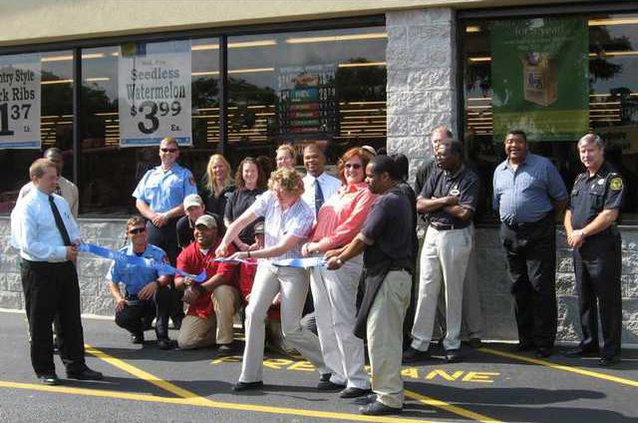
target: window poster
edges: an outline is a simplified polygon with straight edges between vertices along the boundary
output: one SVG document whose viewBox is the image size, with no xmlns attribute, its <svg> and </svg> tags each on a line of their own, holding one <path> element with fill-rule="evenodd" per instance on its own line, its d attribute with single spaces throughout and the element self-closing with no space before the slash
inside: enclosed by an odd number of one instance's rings
<svg viewBox="0 0 638 423">
<path fill-rule="evenodd" d="M 39 54 L 0 56 L 0 149 L 41 149 L 41 62 Z"/>
<path fill-rule="evenodd" d="M 589 130 L 588 32 L 587 19 L 579 17 L 556 18 L 552 17 L 521 20 L 505 20 L 492 22 L 490 26 L 490 41 L 492 54 L 491 67 L 493 96 L 492 101 L 494 141 L 502 142 L 508 130 L 521 129 L 527 133 L 529 141 L 573 141 Z"/>
<path fill-rule="evenodd" d="M 157 146 L 165 136 L 173 136 L 180 145 L 192 145 L 191 110 L 191 48 L 190 41 L 173 41 L 152 44 L 134 43 L 121 45 L 118 63 L 118 104 L 120 131 L 120 147 L 147 146 Z"/>
<path fill-rule="evenodd" d="M 315 65 L 283 67 L 279 69 L 278 78 L 278 89 L 279 101 L 278 105 L 279 133 L 281 140 L 288 141 L 310 139 L 327 139 L 337 134 L 339 130 L 339 104 L 336 93 L 335 82 L 335 75 L 337 67 L 334 63 L 333 64 Z"/>
</svg>

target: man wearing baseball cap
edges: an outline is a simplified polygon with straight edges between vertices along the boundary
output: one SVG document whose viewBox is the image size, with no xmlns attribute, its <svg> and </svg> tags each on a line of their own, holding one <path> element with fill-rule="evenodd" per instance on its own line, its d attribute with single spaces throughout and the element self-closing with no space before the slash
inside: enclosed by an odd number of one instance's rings
<svg viewBox="0 0 638 423">
<path fill-rule="evenodd" d="M 185 216 L 182 216 L 178 221 L 176 226 L 178 246 L 181 251 L 194 241 L 193 232 L 195 227 L 195 223 L 198 218 L 206 213 L 204 203 L 201 197 L 197 194 L 190 194 L 184 198 L 183 205 L 185 212 Z"/>
</svg>

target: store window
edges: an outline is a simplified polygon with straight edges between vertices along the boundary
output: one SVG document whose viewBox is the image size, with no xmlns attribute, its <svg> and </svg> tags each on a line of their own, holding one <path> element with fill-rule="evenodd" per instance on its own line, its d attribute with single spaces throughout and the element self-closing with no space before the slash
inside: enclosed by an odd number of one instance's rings
<svg viewBox="0 0 638 423">
<path fill-rule="evenodd" d="M 606 157 L 626 179 L 628 193 L 622 212 L 622 222 L 627 223 L 638 221 L 638 199 L 635 193 L 638 188 L 638 14 L 597 14 L 585 16 L 549 17 L 529 19 L 485 19 L 464 21 L 462 28 L 464 87 L 464 137 L 469 158 L 480 173 L 488 193 L 480 208 L 480 219 L 486 221 L 496 218 L 490 206 L 491 178 L 495 165 L 504 159 L 503 143 L 505 130 L 521 128 L 528 131 L 530 151 L 549 157 L 558 168 L 569 189 L 572 185 L 576 175 L 583 170 L 576 149 L 576 140 L 587 131 L 595 131 L 607 142 Z"/>
<path fill-rule="evenodd" d="M 191 126 L 173 134 L 182 144 L 181 134 L 186 134 L 179 161 L 196 175 L 204 175 L 208 156 L 217 149 L 219 142 L 219 40 L 215 38 L 174 42 L 170 41 L 154 43 L 134 43 L 82 50 L 83 87 L 82 92 L 82 131 L 80 165 L 80 199 L 81 211 L 84 216 L 108 215 L 113 216 L 125 216 L 135 212 L 134 201 L 131 195 L 136 185 L 146 171 L 159 164 L 158 140 L 137 138 L 135 134 L 153 136 L 159 139 L 170 134 L 159 123 L 162 116 L 173 117 L 171 125 Z M 171 97 L 180 79 L 190 85 L 190 104 L 184 104 L 171 98 L 163 100 L 164 91 Z M 120 62 L 120 53 L 137 62 L 136 71 L 143 73 L 136 78 L 131 77 L 132 68 Z M 155 91 L 158 87 L 149 84 L 168 79 L 159 94 Z M 118 101 L 119 97 L 126 98 L 126 104 L 121 111 Z M 125 129 L 121 128 L 120 116 L 125 118 Z M 128 78 L 124 82 L 117 78 Z M 189 74 L 179 76 L 178 72 Z"/>
<path fill-rule="evenodd" d="M 229 150 L 233 163 L 244 155 L 272 154 L 277 145 L 287 142 L 299 146 L 311 141 L 325 144 L 328 160 L 332 163 L 349 147 L 369 144 L 377 148 L 385 147 L 386 127 L 386 84 L 385 53 L 387 38 L 385 27 L 300 32 L 251 36 L 228 37 L 229 119 Z"/>
<path fill-rule="evenodd" d="M 63 151 L 65 163 L 62 175 L 71 180 L 73 176 L 72 130 L 73 126 L 72 103 L 72 51 L 55 51 L 53 52 L 0 56 L 0 214 L 9 213 L 15 204 L 20 188 L 29 181 L 28 168 L 33 161 L 42 156 L 42 152 L 48 148 L 57 147 Z M 39 103 L 39 110 L 35 109 Z"/>
</svg>

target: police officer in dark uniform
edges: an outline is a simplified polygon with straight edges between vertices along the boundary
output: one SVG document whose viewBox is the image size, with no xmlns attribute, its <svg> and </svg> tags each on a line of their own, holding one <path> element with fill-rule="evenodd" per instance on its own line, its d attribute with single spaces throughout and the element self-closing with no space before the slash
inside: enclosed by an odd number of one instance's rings
<svg viewBox="0 0 638 423">
<path fill-rule="evenodd" d="M 569 356 L 583 356 L 599 354 L 598 329 L 598 310 L 600 314 L 603 338 L 603 348 L 601 353 L 600 366 L 611 366 L 620 362 L 622 318 L 621 285 L 621 237 L 615 225 L 625 192 L 623 180 L 604 159 L 604 144 L 600 137 L 588 133 L 579 140 L 578 147 L 580 158 L 586 169 L 575 181 L 564 223 L 567 235 L 567 243 L 572 247 L 577 289 L 579 296 L 579 311 L 583 337 L 578 347 L 565 352 Z"/>
</svg>

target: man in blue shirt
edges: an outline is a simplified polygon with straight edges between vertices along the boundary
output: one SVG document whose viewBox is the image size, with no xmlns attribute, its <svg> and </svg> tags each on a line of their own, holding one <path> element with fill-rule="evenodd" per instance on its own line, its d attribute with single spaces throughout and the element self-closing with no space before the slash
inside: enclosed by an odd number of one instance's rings
<svg viewBox="0 0 638 423">
<path fill-rule="evenodd" d="M 168 286 L 172 279 L 172 275 L 154 269 L 121 262 L 114 262 L 107 274 L 110 290 L 116 302 L 115 311 L 115 321 L 117 325 L 131 332 L 131 339 L 133 344 L 142 344 L 144 340 L 143 330 L 145 320 L 157 315 L 156 326 L 156 332 L 159 349 L 172 349 L 176 345 L 168 338 L 168 322 L 171 299 L 170 291 Z M 142 257 L 159 262 L 167 262 L 166 253 L 160 248 L 148 243 L 147 232 L 144 220 L 141 216 L 134 216 L 127 221 L 127 236 L 130 244 L 119 250 L 127 255 Z M 119 283 L 125 285 L 125 295 L 120 292 Z"/>
<path fill-rule="evenodd" d="M 30 167 L 29 174 L 34 187 L 21 201 L 12 215 L 12 237 L 14 245 L 19 249 L 21 258 L 21 274 L 31 338 L 31 363 L 41 384 L 56 385 L 60 383 L 55 371 L 53 356 L 53 343 L 52 324 L 56 313 L 59 319 L 59 333 L 58 340 L 61 358 L 66 367 L 67 377 L 82 380 L 102 380 L 102 374 L 89 369 L 85 364 L 83 332 L 80 316 L 79 286 L 75 262 L 80 241 L 80 233 L 67 202 L 61 196 L 54 194 L 59 178 L 57 165 L 48 159 L 38 159 Z"/>
<path fill-rule="evenodd" d="M 511 291 L 514 297 L 519 339 L 518 351 L 536 350 L 538 357 L 548 357 L 552 353 L 557 327 L 557 310 L 555 290 L 556 247 L 555 236 L 555 216 L 563 211 L 567 202 L 566 188 L 555 166 L 547 159 L 529 152 L 525 132 L 515 129 L 507 134 L 504 145 L 507 159 L 495 168 L 493 180 L 493 208 L 498 210 L 501 222 L 501 240 L 506 253 L 509 274 L 512 280 Z"/>
</svg>

